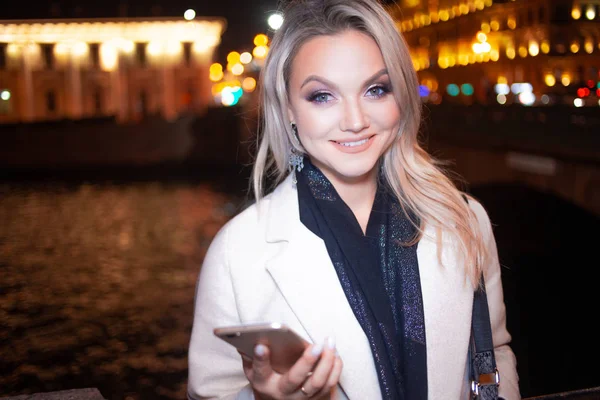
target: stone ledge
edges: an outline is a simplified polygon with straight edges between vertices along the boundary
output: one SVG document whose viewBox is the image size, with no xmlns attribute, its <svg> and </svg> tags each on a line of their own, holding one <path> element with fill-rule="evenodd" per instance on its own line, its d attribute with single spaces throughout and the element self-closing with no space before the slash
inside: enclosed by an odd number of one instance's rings
<svg viewBox="0 0 600 400">
<path fill-rule="evenodd" d="M 96 388 L 87 388 L 85 389 L 78 389 L 53 392 L 30 394 L 11 397 L 2 397 L 0 400 L 106 400 Z"/>
</svg>

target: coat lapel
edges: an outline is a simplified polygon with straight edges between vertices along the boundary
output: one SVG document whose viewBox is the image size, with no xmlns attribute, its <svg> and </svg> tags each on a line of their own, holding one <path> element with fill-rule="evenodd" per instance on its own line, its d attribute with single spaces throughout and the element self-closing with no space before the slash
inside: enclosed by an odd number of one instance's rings
<svg viewBox="0 0 600 400">
<path fill-rule="evenodd" d="M 328 336 L 335 336 L 337 350 L 344 363 L 340 384 L 349 398 L 368 399 L 377 399 L 381 397 L 376 373 L 368 341 L 347 300 L 323 241 L 311 232 L 300 222 L 297 195 L 296 191 L 288 178 L 273 195 L 267 211 L 268 217 L 267 241 L 282 248 L 267 263 L 266 267 L 290 307 L 313 342 L 321 342 Z"/>
</svg>

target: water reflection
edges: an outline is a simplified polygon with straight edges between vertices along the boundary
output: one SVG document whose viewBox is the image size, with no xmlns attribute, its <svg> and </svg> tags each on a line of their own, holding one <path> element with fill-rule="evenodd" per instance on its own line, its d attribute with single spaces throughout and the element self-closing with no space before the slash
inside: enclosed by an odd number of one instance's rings
<svg viewBox="0 0 600 400">
<path fill-rule="evenodd" d="M 11 395 L 96 386 L 107 399 L 182 399 L 186 397 L 187 349 L 192 321 L 194 289 L 200 263 L 214 234 L 239 208 L 241 198 L 219 192 L 207 184 L 132 183 L 123 185 L 103 184 L 26 186 L 0 185 L 0 353 L 0 395 Z"/>
</svg>

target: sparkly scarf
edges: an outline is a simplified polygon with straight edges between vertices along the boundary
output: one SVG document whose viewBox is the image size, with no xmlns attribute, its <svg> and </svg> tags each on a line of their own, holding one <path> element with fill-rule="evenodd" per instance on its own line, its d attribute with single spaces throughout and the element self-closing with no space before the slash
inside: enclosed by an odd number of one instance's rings
<svg viewBox="0 0 600 400">
<path fill-rule="evenodd" d="M 417 256 L 417 245 L 405 246 L 400 244 L 407 242 L 414 236 L 415 230 L 402 210 L 396 197 L 384 182 L 379 182 L 374 204 L 369 219 L 365 235 L 351 210 L 338 195 L 334 187 L 318 168 L 306 157 L 303 170 L 297 173 L 297 189 L 299 201 L 301 222 L 315 234 L 324 240 L 327 250 L 349 303 L 369 342 L 374 360 L 383 399 L 419 400 L 427 398 L 426 346 L 423 307 Z"/>
</svg>

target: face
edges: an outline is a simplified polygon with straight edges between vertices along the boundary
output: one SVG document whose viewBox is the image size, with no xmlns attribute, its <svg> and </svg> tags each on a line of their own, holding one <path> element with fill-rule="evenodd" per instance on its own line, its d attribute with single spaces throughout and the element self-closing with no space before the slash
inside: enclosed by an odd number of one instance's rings
<svg viewBox="0 0 600 400">
<path fill-rule="evenodd" d="M 400 112 L 392 92 L 390 81 L 380 49 L 374 40 L 365 34 L 350 30 L 337 35 L 315 37 L 303 45 L 292 63 L 289 87 L 289 121 L 296 123 L 301 143 L 312 161 L 332 183 L 355 183 L 376 179 L 378 160 L 394 141 L 400 124 Z"/>
</svg>

